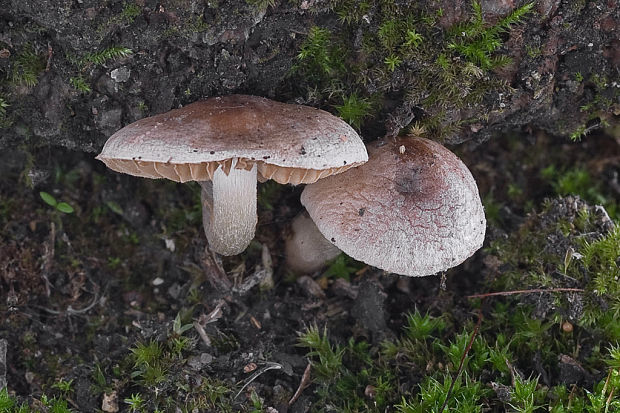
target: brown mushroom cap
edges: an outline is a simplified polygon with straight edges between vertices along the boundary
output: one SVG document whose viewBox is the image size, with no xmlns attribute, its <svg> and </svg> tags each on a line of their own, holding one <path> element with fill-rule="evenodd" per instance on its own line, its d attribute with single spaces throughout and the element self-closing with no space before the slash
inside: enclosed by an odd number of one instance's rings
<svg viewBox="0 0 620 413">
<path fill-rule="evenodd" d="M 112 135 L 97 158 L 116 171 L 149 178 L 166 178 L 181 182 L 193 180 L 204 181 L 212 179 L 214 171 L 220 166 L 227 175 L 234 158 L 238 159 L 236 168 L 249 170 L 256 163 L 259 180 L 273 179 L 280 183 L 300 184 L 314 182 L 323 177 L 343 171 L 366 161 L 367 153 L 361 140 L 355 131 L 345 122 L 325 111 L 305 106 L 280 103 L 261 97 L 241 95 L 212 98 L 190 104 L 185 107 L 134 122 Z"/>
<path fill-rule="evenodd" d="M 300 199 L 323 235 L 335 245 L 353 258 L 393 273 L 412 276 L 430 275 L 458 265 L 482 246 L 486 227 L 486 220 L 476 184 L 469 170 L 455 155 L 438 143 L 422 138 L 403 138 L 393 141 L 381 141 L 369 146 L 369 161 L 363 165 L 336 176 L 329 177 L 306 187 Z"/>
</svg>

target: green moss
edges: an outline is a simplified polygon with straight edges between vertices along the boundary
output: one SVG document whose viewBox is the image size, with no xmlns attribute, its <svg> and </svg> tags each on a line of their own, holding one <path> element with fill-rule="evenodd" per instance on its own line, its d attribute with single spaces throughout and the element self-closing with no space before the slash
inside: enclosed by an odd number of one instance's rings
<svg viewBox="0 0 620 413">
<path fill-rule="evenodd" d="M 200 33 L 205 31 L 209 29 L 209 24 L 204 20 L 204 16 L 205 15 L 201 14 L 197 16 L 193 16 L 187 23 L 185 27 L 187 33 Z"/>
<path fill-rule="evenodd" d="M 79 61 L 82 66 L 97 65 L 101 65 L 111 60 L 115 60 L 127 57 L 134 52 L 130 49 L 125 47 L 117 46 L 111 46 L 102 50 L 85 54 Z"/>
<path fill-rule="evenodd" d="M 246 3 L 250 5 L 259 10 L 263 11 L 267 10 L 268 7 L 274 7 L 275 5 L 275 0 L 246 0 Z"/>
<path fill-rule="evenodd" d="M 620 380 L 603 388 L 604 379 L 592 389 L 573 388 L 571 397 L 561 385 L 550 389 L 539 385 L 534 358 L 539 357 L 545 366 L 557 365 L 559 355 L 568 353 L 575 344 L 570 337 L 551 328 L 552 323 L 534 319 L 528 309 L 515 310 L 499 301 L 490 318 L 479 319 L 480 329 L 468 321 L 463 331 L 457 334 L 444 318 L 416 312 L 407 316 L 407 323 L 401 338 L 383 341 L 379 349 L 363 341 L 350 340 L 343 345 L 330 342 L 327 332 L 314 326 L 299 335 L 299 346 L 307 349 L 307 355 L 312 363 L 316 395 L 320 398 L 312 411 L 319 412 L 326 411 L 321 406 L 328 406 L 335 411 L 352 412 L 380 412 L 393 410 L 403 413 L 421 413 L 446 411 L 473 412 L 510 410 L 523 412 L 548 411 L 573 411 L 596 412 L 600 402 L 592 394 L 614 407 L 620 402 L 620 397 L 616 394 Z M 620 363 L 620 351 L 617 346 L 608 347 L 605 366 L 596 361 L 590 366 L 606 369 L 610 376 L 617 376 L 617 367 Z M 583 406 L 583 410 L 569 410 L 574 405 Z"/>
<path fill-rule="evenodd" d="M 82 75 L 80 73 L 80 75 L 73 77 L 71 77 L 69 81 L 74 88 L 82 93 L 88 93 L 92 91 L 92 90 Z"/>
<path fill-rule="evenodd" d="M 448 374 L 443 374 L 442 378 L 427 377 L 420 386 L 420 394 L 414 399 L 403 399 L 402 402 L 395 406 L 398 413 L 423 413 L 427 412 L 438 413 L 443 410 L 442 407 L 446 403 L 445 411 L 456 411 L 466 413 L 482 412 L 482 406 L 480 400 L 489 390 L 483 388 L 479 382 L 472 381 L 466 373 L 463 380 L 460 378 L 453 383 L 452 377 Z M 448 393 L 451 388 L 452 397 L 447 400 Z"/>
<path fill-rule="evenodd" d="M 6 101 L 4 97 L 0 96 L 0 117 L 4 117 L 6 114 L 6 108 L 8 108 L 10 106 Z"/>
<path fill-rule="evenodd" d="M 491 191 L 484 196 L 482 200 L 484 207 L 485 215 L 488 222 L 496 226 L 501 225 L 501 216 L 500 212 L 503 205 L 497 201 L 496 201 Z"/>
<path fill-rule="evenodd" d="M 335 12 L 338 16 L 340 21 L 345 24 L 349 25 L 355 23 L 360 23 L 364 15 L 366 15 L 369 11 L 371 6 L 371 2 L 366 0 L 346 0 L 342 1 L 339 1 L 335 8 Z"/>
<path fill-rule="evenodd" d="M 4 128 L 8 128 L 12 123 L 11 117 L 7 114 L 7 109 L 11 105 L 7 102 L 6 97 L 1 94 L 0 95 L 0 129 Z"/>
<path fill-rule="evenodd" d="M 142 14 L 142 7 L 137 4 L 134 0 L 124 1 L 120 13 L 113 15 L 98 26 L 95 31 L 99 37 L 103 38 L 111 30 L 118 26 L 127 26 L 134 22 L 135 18 Z"/>
<path fill-rule="evenodd" d="M 608 120 L 612 117 L 613 104 L 620 96 L 620 90 L 612 84 L 606 76 L 595 73 L 591 74 L 586 81 L 581 73 L 577 72 L 575 76 L 576 80 L 584 83 L 584 85 L 592 89 L 594 93 L 586 94 L 587 102 L 580 106 L 580 110 L 583 114 L 582 123 L 578 126 L 569 134 L 569 138 L 573 141 L 578 141 L 587 135 L 592 131 L 601 127 L 605 127 L 609 126 Z"/>
<path fill-rule="evenodd" d="M 620 318 L 620 282 L 620 268 L 617 261 L 620 256 L 620 225 L 616 225 L 614 229 L 603 237 L 594 241 L 581 240 L 581 247 L 578 252 L 582 255 L 580 265 L 572 267 L 569 274 L 578 279 L 588 281 L 586 288 L 591 294 L 605 299 L 609 308 L 605 311 L 599 307 L 598 300 L 592 299 L 586 309 L 582 321 L 584 325 L 591 325 L 607 311 L 611 313 L 615 319 Z M 585 273 L 581 269 L 585 269 Z"/>
<path fill-rule="evenodd" d="M 133 22 L 135 18 L 139 16 L 142 12 L 142 8 L 134 2 L 123 2 L 123 8 L 120 15 L 123 22 L 129 23 Z"/>
<path fill-rule="evenodd" d="M 342 56 L 342 52 L 339 47 L 335 45 L 329 30 L 315 26 L 312 26 L 309 31 L 308 36 L 303 43 L 297 57 L 300 62 L 293 67 L 293 71 L 304 77 L 307 83 L 324 86 L 329 79 L 333 77 L 339 77 L 339 74 L 344 68 Z"/>
<path fill-rule="evenodd" d="M 448 30 L 438 27 L 437 22 L 443 10 L 429 10 L 413 2 L 402 3 L 386 0 L 365 1 L 360 4 L 347 0 L 329 2 L 346 27 L 329 29 L 312 27 L 301 47 L 294 73 L 299 81 L 294 82 L 308 91 L 313 100 L 325 100 L 331 104 L 340 97 L 355 95 L 361 99 L 384 100 L 388 91 L 404 96 L 404 104 L 424 111 L 415 120 L 437 139 L 457 134 L 463 124 L 483 121 L 489 117 L 488 113 L 480 112 L 483 99 L 493 93 L 511 93 L 510 86 L 489 71 L 508 62 L 509 58 L 498 54 L 505 35 L 515 24 L 522 22 L 533 7 L 533 3 L 528 3 L 516 9 L 495 24 L 489 24 L 483 20 L 480 3 L 473 2 L 471 19 Z M 462 109 L 478 111 L 471 119 L 463 120 L 455 119 L 454 114 Z"/>
<path fill-rule="evenodd" d="M 473 15 L 469 22 L 458 24 L 450 29 L 448 48 L 461 55 L 470 62 L 485 70 L 487 70 L 508 64 L 506 57 L 494 56 L 494 54 L 502 45 L 502 40 L 501 35 L 509 31 L 513 25 L 517 24 L 523 21 L 525 16 L 532 11 L 535 2 L 527 3 L 511 12 L 506 16 L 493 25 L 488 25 L 484 22 L 481 4 L 477 1 L 472 1 Z"/>
<path fill-rule="evenodd" d="M 594 204 L 603 205 L 607 210 L 612 219 L 619 219 L 617 214 L 618 206 L 617 200 L 610 196 L 606 195 L 601 182 L 593 180 L 588 170 L 580 167 L 557 169 L 553 164 L 546 167 L 540 171 L 540 175 L 552 188 L 556 195 L 564 196 L 569 195 L 577 195 L 589 203 Z"/>
<path fill-rule="evenodd" d="M 554 309 L 546 318 L 555 322 L 569 315 L 573 321 L 584 327 L 601 329 L 611 337 L 616 338 L 620 332 L 610 321 L 620 316 L 620 288 L 617 280 L 620 278 L 620 269 L 616 263 L 620 254 L 620 228 L 617 223 L 610 232 L 603 234 L 598 238 L 591 238 L 598 230 L 596 216 L 584 207 L 577 211 L 576 216 L 559 218 L 552 222 L 540 223 L 544 218 L 532 218 L 506 241 L 497 242 L 492 245 L 493 252 L 508 265 L 502 277 L 495 280 L 492 290 L 504 290 L 566 287 L 583 289 L 577 307 L 561 293 L 554 297 Z M 543 327 L 532 325 L 527 327 L 527 331 L 534 332 L 534 336 L 515 334 L 513 340 L 521 341 L 524 346 L 541 346 L 535 336 L 541 334 L 538 330 Z M 531 320 L 514 320 L 514 324 L 529 324 Z M 551 241 L 563 246 L 563 250 L 557 251 L 557 247 Z M 608 320 L 600 324 L 599 320 Z"/>
<path fill-rule="evenodd" d="M 329 277 L 347 279 L 345 280 L 350 281 L 351 275 L 358 271 L 366 265 L 362 263 L 357 261 L 356 261 L 349 257 L 345 254 L 341 254 L 333 260 L 332 260 L 327 269 L 324 273 L 324 276 Z"/>
<path fill-rule="evenodd" d="M 23 85 L 29 87 L 34 87 L 38 82 L 38 76 L 45 68 L 45 61 L 41 55 L 35 52 L 31 45 L 27 45 L 15 58 L 12 65 L 11 76 L 11 81 L 17 85 Z"/>
<path fill-rule="evenodd" d="M 394 72 L 394 71 L 402 62 L 402 61 L 398 56 L 394 55 L 389 55 L 391 56 L 386 57 L 384 61 L 389 71 Z"/>
<path fill-rule="evenodd" d="M 371 110 L 372 106 L 369 99 L 359 97 L 356 93 L 344 97 L 341 105 L 336 106 L 336 109 L 339 116 L 357 130 L 359 130 L 364 119 L 371 115 Z"/>
</svg>

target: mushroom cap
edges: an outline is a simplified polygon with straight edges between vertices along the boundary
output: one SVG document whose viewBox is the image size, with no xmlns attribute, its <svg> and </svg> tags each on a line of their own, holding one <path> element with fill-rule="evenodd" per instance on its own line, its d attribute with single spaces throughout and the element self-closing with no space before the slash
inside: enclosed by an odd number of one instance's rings
<svg viewBox="0 0 620 413">
<path fill-rule="evenodd" d="M 484 240 L 486 220 L 476 184 L 470 172 L 458 157 L 438 143 L 422 138 L 403 138 L 373 143 L 369 148 L 369 161 L 363 165 L 336 176 L 332 176 L 305 187 L 300 199 L 323 235 L 335 245 L 351 257 L 387 271 L 403 275 L 416 276 L 430 275 L 458 265 L 480 248 Z"/>
<path fill-rule="evenodd" d="M 367 161 L 367 154 L 361 138 L 346 122 L 324 111 L 312 107 L 281 103 L 260 97 L 244 95 L 232 95 L 212 98 L 190 104 L 182 108 L 139 120 L 121 129 L 109 138 L 97 159 L 102 160 L 107 166 L 116 171 L 150 178 L 166 178 L 182 182 L 193 180 L 202 181 L 211 179 L 215 170 L 221 166 L 227 175 L 232 165 L 232 159 L 238 159 L 236 168 L 249 169 L 256 163 L 260 180 L 273 179 L 280 183 L 311 183 L 325 176 L 340 172 Z"/>
</svg>

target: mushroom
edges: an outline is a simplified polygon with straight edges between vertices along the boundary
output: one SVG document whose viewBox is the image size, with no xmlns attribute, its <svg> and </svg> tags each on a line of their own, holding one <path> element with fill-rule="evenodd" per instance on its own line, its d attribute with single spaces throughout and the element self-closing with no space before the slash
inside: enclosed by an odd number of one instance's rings
<svg viewBox="0 0 620 413">
<path fill-rule="evenodd" d="M 455 155 L 438 143 L 422 138 L 400 138 L 395 140 L 379 141 L 369 147 L 369 162 L 337 176 L 330 177 L 307 186 L 301 196 L 301 201 L 325 238 L 351 257 L 387 271 L 407 276 L 422 276 L 434 274 L 460 264 L 482 246 L 486 227 L 486 220 L 476 184 L 469 170 Z"/>
<path fill-rule="evenodd" d="M 351 127 L 340 119 L 324 111 L 311 107 L 280 103 L 256 96 L 233 95 L 213 98 L 190 104 L 182 108 L 137 121 L 123 128 L 110 137 L 97 157 L 113 170 L 147 178 L 166 178 L 179 182 L 198 181 L 202 187 L 204 228 L 211 250 L 224 255 L 233 255 L 242 252 L 253 238 L 257 221 L 256 208 L 256 181 L 271 179 L 283 184 L 311 183 L 326 176 L 339 173 L 367 161 L 367 154 L 361 139 Z"/>
<path fill-rule="evenodd" d="M 285 251 L 287 267 L 294 272 L 309 273 L 313 272 L 321 268 L 328 262 L 338 256 L 342 252 L 338 248 L 324 238 L 307 212 L 304 211 L 296 216 L 291 223 L 291 230 L 285 237 Z"/>
</svg>

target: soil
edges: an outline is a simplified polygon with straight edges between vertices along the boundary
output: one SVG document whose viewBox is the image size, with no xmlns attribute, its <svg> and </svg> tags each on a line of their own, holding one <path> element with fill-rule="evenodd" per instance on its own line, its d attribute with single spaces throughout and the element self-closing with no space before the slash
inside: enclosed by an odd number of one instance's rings
<svg viewBox="0 0 620 413">
<path fill-rule="evenodd" d="M 321 278 L 321 272 L 312 277 L 291 278 L 284 263 L 282 237 L 290 221 L 301 209 L 298 199 L 300 188 L 279 187 L 271 208 L 260 207 L 258 236 L 246 253 L 220 261 L 208 254 L 197 211 L 199 185 L 166 183 L 112 173 L 88 154 L 59 149 L 34 152 L 7 151 L 2 155 L 0 269 L 2 338 L 7 339 L 6 379 L 12 392 L 25 398 L 40 397 L 60 378 L 74 381 L 73 407 L 83 412 L 101 408 L 101 393 L 94 390 L 93 367 L 100 366 L 106 374 L 128 367 L 129 349 L 138 343 L 166 339 L 179 313 L 187 320 L 203 320 L 216 309 L 220 310 L 204 328 L 212 343 L 208 347 L 192 329 L 195 347 L 184 355 L 185 362 L 173 368 L 160 391 L 174 393 L 170 387 L 178 374 L 208 375 L 228 383 L 241 383 L 248 377 L 243 368 L 252 363 L 277 362 L 283 369 L 268 371 L 254 382 L 254 389 L 279 411 L 289 411 L 283 397 L 293 394 L 308 363 L 303 350 L 297 347 L 297 333 L 312 325 L 325 326 L 337 343 L 352 338 L 378 344 L 382 339 L 398 337 L 406 313 L 414 308 L 435 313 L 449 312 L 461 327 L 473 316 L 465 295 L 485 292 L 485 282 L 496 270 L 484 249 L 443 277 L 403 278 L 366 267 L 350 281 Z M 586 165 L 596 181 L 610 183 L 609 191 L 617 191 L 619 142 L 608 136 L 594 136 L 579 144 L 568 144 L 565 140 L 542 135 L 498 139 L 488 144 L 485 153 L 460 148 L 462 158 L 470 165 L 483 193 L 506 194 L 505 182 L 537 182 L 543 165 Z M 524 210 L 507 202 L 500 215 L 505 224 L 490 227 L 486 245 L 512 231 L 524 220 Z M 45 204 L 38 194 L 42 189 L 72 206 L 76 212 L 66 215 Z M 251 280 L 264 278 L 263 245 L 269 252 L 275 285 L 265 290 Z M 537 204 L 552 190 L 543 183 L 527 186 L 523 197 Z M 122 379 L 113 385 L 121 400 L 131 396 L 133 389 Z M 313 403 L 310 389 L 290 411 L 303 411 Z M 230 290 L 221 291 L 220 264 L 233 284 Z M 575 366 L 563 365 L 561 376 L 574 374 Z M 576 213 L 570 208 L 552 212 L 564 216 Z M 30 176 L 32 187 L 25 185 Z"/>
</svg>

